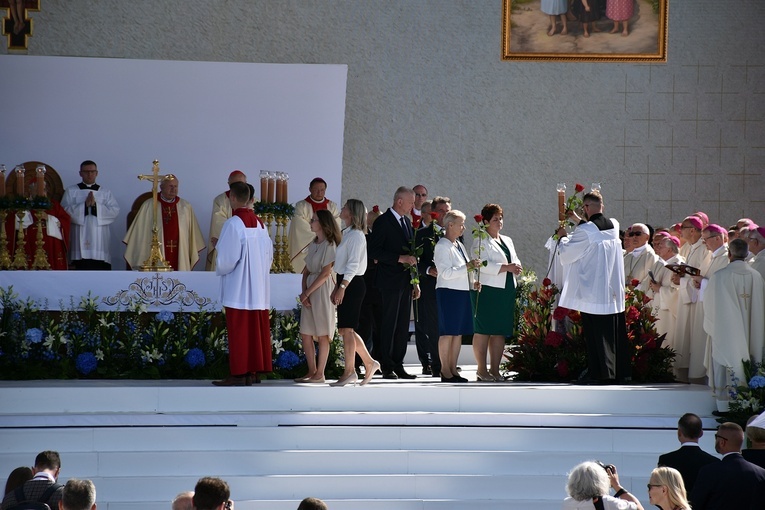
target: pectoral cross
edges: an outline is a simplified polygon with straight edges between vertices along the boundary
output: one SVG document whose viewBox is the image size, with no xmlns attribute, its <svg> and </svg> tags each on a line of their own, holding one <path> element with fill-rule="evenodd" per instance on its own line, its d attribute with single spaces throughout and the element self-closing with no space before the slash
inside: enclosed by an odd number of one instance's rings
<svg viewBox="0 0 765 510">
<path fill-rule="evenodd" d="M 163 205 L 163 221 L 166 225 L 167 224 L 171 221 L 173 214 L 173 209 L 175 209 L 171 206 L 165 207 Z"/>
<path fill-rule="evenodd" d="M 9 50 L 28 50 L 28 37 L 32 36 L 33 28 L 33 20 L 28 17 L 28 11 L 40 11 L 40 0 L 22 0 L 21 2 L 12 0 L 0 0 L 0 9 L 7 9 L 6 15 L 2 20 L 2 33 L 7 36 Z"/>
<path fill-rule="evenodd" d="M 747 301 L 750 297 L 751 299 L 751 295 L 744 292 L 744 293 L 739 295 L 745 302 L 745 306 L 748 310 L 749 308 L 748 301 Z"/>
</svg>

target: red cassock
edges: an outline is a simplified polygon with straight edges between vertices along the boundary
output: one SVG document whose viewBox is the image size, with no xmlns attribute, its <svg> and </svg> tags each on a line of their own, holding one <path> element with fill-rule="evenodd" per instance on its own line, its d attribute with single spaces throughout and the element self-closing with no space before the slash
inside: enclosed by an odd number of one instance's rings
<svg viewBox="0 0 765 510">
<path fill-rule="evenodd" d="M 43 247 L 52 270 L 68 270 L 67 258 L 71 219 L 69 215 L 61 206 L 59 202 L 51 201 L 51 209 L 45 212 L 49 215 L 54 216 L 59 220 L 63 239 L 48 236 L 46 226 L 46 219 L 42 223 L 42 229 Z M 30 212 L 34 222 L 24 230 L 25 250 L 27 257 L 27 268 L 31 269 L 34 261 L 35 253 L 37 248 L 38 212 L 34 210 Z M 8 247 L 11 257 L 13 258 L 17 243 L 17 234 L 14 227 L 18 219 L 15 211 L 8 211 L 5 228 L 7 233 Z"/>
</svg>

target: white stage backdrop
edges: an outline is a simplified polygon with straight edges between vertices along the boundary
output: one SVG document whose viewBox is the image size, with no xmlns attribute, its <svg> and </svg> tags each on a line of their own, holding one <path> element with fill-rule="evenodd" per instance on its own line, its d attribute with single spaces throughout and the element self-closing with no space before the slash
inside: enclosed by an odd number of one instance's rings
<svg viewBox="0 0 765 510">
<path fill-rule="evenodd" d="M 98 182 L 114 191 L 122 210 L 112 229 L 113 269 L 124 269 L 122 238 L 126 230 L 126 216 L 135 197 L 151 189 L 149 184 L 136 178 L 139 173 L 151 173 L 153 159 L 159 160 L 162 173 L 175 173 L 180 179 L 180 196 L 192 203 L 207 241 L 213 197 L 227 189 L 227 175 L 236 168 L 245 172 L 259 194 L 258 176 L 260 170 L 282 171 L 290 173 L 289 201 L 294 203 L 308 195 L 308 181 L 319 175 L 329 183 L 327 197 L 338 202 L 341 196 L 342 158 L 347 65 L 298 65 L 163 61 L 0 55 L 0 97 L 4 97 L 0 127 L 0 160 L 10 171 L 16 164 L 33 160 L 47 162 L 60 174 L 65 186 L 79 183 L 79 163 L 90 158 L 99 165 Z M 195 270 L 203 269 L 206 252 L 202 252 Z"/>
</svg>

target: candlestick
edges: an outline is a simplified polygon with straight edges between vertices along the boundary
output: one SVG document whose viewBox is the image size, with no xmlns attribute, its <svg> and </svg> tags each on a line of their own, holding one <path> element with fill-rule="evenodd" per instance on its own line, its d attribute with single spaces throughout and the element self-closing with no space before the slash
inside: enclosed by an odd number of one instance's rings
<svg viewBox="0 0 765 510">
<path fill-rule="evenodd" d="M 260 170 L 260 201 L 264 203 L 267 202 L 268 196 L 268 172 L 264 170 Z"/>
<path fill-rule="evenodd" d="M 559 221 L 565 221 L 565 199 L 566 183 L 558 183 L 557 185 L 558 199 L 558 203 Z"/>
<path fill-rule="evenodd" d="M 45 189 L 45 177 L 46 169 L 45 165 L 39 165 L 36 169 L 36 196 L 46 196 Z"/>
<path fill-rule="evenodd" d="M 14 170 L 16 173 L 16 194 L 21 197 L 25 196 L 24 195 L 24 180 L 25 170 L 22 165 L 17 165 Z"/>
<path fill-rule="evenodd" d="M 6 195 L 5 184 L 5 178 L 6 178 L 5 174 L 7 169 L 6 168 L 4 164 L 0 165 L 0 197 L 4 197 Z"/>
<path fill-rule="evenodd" d="M 268 203 L 275 203 L 276 183 L 276 172 L 270 172 L 268 182 Z"/>
</svg>

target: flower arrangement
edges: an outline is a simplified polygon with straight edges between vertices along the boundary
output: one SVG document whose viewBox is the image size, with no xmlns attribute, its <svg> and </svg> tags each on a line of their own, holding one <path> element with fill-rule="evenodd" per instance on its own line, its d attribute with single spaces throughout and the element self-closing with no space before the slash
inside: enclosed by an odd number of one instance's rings
<svg viewBox="0 0 765 510">
<path fill-rule="evenodd" d="M 516 380 L 559 382 L 567 382 L 578 377 L 586 367 L 586 345 L 582 334 L 581 313 L 556 305 L 560 290 L 546 277 L 540 286 L 528 293 L 528 303 L 522 313 L 520 321 L 520 332 L 517 345 L 509 347 L 503 368 Z M 668 382 L 673 380 L 671 365 L 675 353 L 670 349 L 662 346 L 664 335 L 658 336 L 654 324 L 656 320 L 648 303 L 651 299 L 631 284 L 625 291 L 625 314 L 632 365 L 632 374 L 634 382 Z"/>
<path fill-rule="evenodd" d="M 765 364 L 748 360 L 743 360 L 745 380 L 741 382 L 733 373 L 731 376 L 733 384 L 729 391 L 730 401 L 727 415 L 718 419 L 719 422 L 731 421 L 745 427 L 748 419 L 753 415 L 760 414 L 765 411 Z"/>
<path fill-rule="evenodd" d="M 97 298 L 89 295 L 59 312 L 43 311 L 36 302 L 19 300 L 11 288 L 0 288 L 0 380 L 89 378 L 125 379 L 216 379 L 229 375 L 228 346 L 224 312 L 188 311 L 181 308 L 175 312 L 164 310 L 157 313 L 147 312 L 144 304 L 134 301 L 123 310 L 109 311 L 98 310 Z M 299 333 L 299 308 L 290 313 L 270 312 L 274 372 L 270 378 L 292 378 L 306 368 Z M 340 338 L 334 338 L 327 368 L 327 377 L 339 375 L 342 371 L 342 351 Z"/>
<path fill-rule="evenodd" d="M 254 203 L 253 208 L 255 213 L 260 216 L 270 214 L 276 217 L 280 217 L 293 218 L 295 209 L 293 205 L 288 203 L 272 202 L 261 202 L 263 201 Z"/>
</svg>

